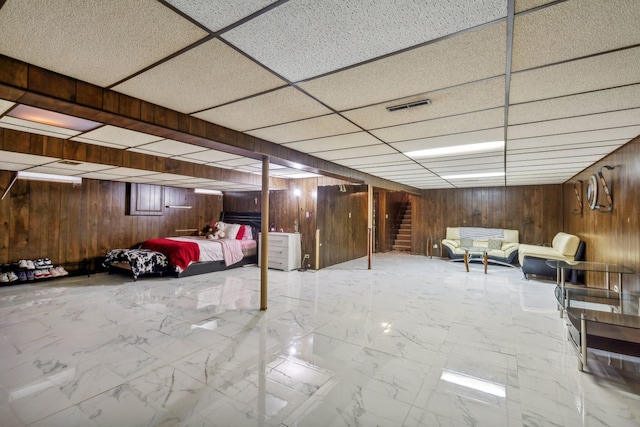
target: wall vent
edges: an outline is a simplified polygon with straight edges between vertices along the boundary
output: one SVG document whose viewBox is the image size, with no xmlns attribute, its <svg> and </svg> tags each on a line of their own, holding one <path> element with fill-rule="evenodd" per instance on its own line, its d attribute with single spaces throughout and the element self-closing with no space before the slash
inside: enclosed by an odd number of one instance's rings
<svg viewBox="0 0 640 427">
<path fill-rule="evenodd" d="M 74 166 L 81 165 L 82 163 L 83 162 L 79 162 L 67 160 L 62 160 L 57 163 L 62 164 Z"/>
</svg>

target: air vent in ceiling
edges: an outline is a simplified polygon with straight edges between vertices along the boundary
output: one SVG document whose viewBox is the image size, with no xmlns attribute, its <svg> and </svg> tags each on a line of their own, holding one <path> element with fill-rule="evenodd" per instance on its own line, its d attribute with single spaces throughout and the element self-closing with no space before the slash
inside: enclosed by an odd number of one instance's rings
<svg viewBox="0 0 640 427">
<path fill-rule="evenodd" d="M 409 103 L 393 106 L 386 107 L 386 109 L 390 112 L 396 111 L 398 110 L 407 109 L 423 105 L 427 105 L 431 104 L 431 100 L 429 99 L 425 99 L 423 100 L 417 101 Z"/>
<path fill-rule="evenodd" d="M 75 166 L 80 165 L 83 163 L 74 161 L 66 160 L 63 160 L 58 162 L 58 163 L 68 165 Z"/>
</svg>

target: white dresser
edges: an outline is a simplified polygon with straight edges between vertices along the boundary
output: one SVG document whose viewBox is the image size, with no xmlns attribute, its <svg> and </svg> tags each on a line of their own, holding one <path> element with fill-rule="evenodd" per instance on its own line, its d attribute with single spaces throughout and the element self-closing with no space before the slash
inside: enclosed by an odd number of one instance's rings
<svg viewBox="0 0 640 427">
<path fill-rule="evenodd" d="M 274 269 L 289 271 L 301 267 L 301 234 L 297 233 L 269 232 L 268 235 L 268 267 Z M 262 249 L 259 243 L 259 249 L 258 262 L 261 266 L 261 253 Z M 259 242 L 261 242 L 262 234 L 259 232 Z"/>
</svg>

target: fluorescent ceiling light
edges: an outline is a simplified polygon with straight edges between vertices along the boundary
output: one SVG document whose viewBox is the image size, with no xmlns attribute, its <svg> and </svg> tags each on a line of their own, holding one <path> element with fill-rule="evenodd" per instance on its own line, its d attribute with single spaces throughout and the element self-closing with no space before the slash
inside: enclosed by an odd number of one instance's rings
<svg viewBox="0 0 640 427">
<path fill-rule="evenodd" d="M 195 188 L 197 189 L 194 189 L 194 193 L 199 194 L 217 195 L 221 195 L 224 194 L 220 191 L 218 190 L 204 189 Z"/>
<path fill-rule="evenodd" d="M 441 178 L 448 180 L 464 179 L 481 178 L 502 177 L 506 174 L 503 172 L 491 172 L 489 173 L 481 173 L 469 174 L 449 175 L 441 176 Z"/>
<path fill-rule="evenodd" d="M 24 171 L 17 171 L 17 179 L 34 180 L 40 181 L 55 182 L 77 184 L 82 184 L 82 177 L 59 175 L 49 174 L 32 172 Z"/>
<path fill-rule="evenodd" d="M 83 132 L 94 129 L 102 125 L 102 123 L 92 121 L 51 111 L 24 105 L 18 105 L 6 115 L 8 116 L 47 125 Z"/>
<path fill-rule="evenodd" d="M 442 380 L 458 385 L 493 395 L 499 397 L 506 397 L 506 390 L 504 385 L 485 380 L 475 377 L 443 369 L 441 376 Z"/>
<path fill-rule="evenodd" d="M 190 209 L 193 207 L 189 205 L 167 205 L 164 207 L 172 209 Z"/>
<path fill-rule="evenodd" d="M 480 152 L 487 151 L 492 151 L 504 148 L 504 141 L 493 141 L 490 142 L 442 147 L 408 152 L 403 154 L 409 157 L 416 158 L 437 157 L 442 156 Z"/>
</svg>

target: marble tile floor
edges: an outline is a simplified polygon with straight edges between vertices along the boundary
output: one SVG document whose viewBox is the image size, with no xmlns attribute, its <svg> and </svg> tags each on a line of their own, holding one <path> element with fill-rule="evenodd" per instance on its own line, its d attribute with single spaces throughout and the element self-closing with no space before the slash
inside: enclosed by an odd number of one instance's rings
<svg viewBox="0 0 640 427">
<path fill-rule="evenodd" d="M 522 280 L 520 270 L 490 265 L 487 276 L 476 263 L 467 274 L 462 264 L 397 253 L 375 254 L 371 271 L 363 258 L 315 272 L 269 272 L 269 310 L 259 311 L 259 269 L 254 266 L 187 278 L 141 278 L 135 283 L 127 276 L 102 274 L 0 288 L 0 426 L 273 426 L 277 427 L 400 426 L 640 426 L 640 360 L 592 351 L 585 373 L 578 372 L 576 354 L 566 339 L 566 329 L 557 312 L 551 282 Z"/>
</svg>

